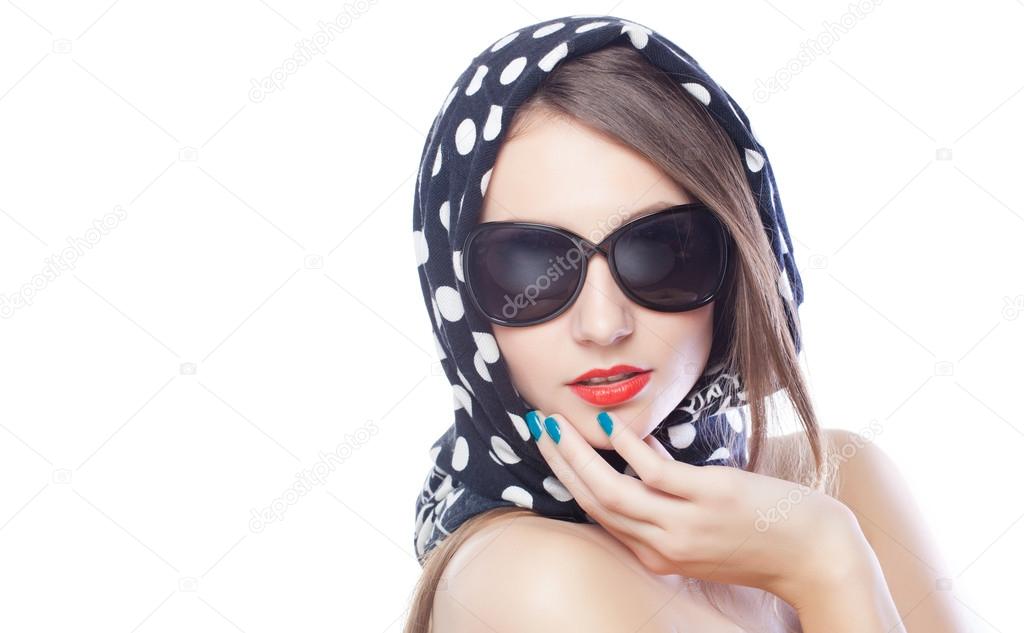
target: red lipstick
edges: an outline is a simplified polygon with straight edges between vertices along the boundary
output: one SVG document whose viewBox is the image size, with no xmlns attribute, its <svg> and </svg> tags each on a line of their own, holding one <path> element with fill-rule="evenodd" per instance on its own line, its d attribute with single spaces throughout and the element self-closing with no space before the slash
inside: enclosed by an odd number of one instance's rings
<svg viewBox="0 0 1024 633">
<path fill-rule="evenodd" d="M 582 374 L 567 384 L 578 396 L 590 403 L 599 406 L 608 406 L 623 403 L 633 398 L 648 384 L 652 370 L 646 370 L 630 365 L 620 364 L 606 369 L 594 368 Z M 590 379 L 607 379 L 602 381 L 594 381 Z M 606 380 L 611 378 L 615 380 Z"/>
</svg>

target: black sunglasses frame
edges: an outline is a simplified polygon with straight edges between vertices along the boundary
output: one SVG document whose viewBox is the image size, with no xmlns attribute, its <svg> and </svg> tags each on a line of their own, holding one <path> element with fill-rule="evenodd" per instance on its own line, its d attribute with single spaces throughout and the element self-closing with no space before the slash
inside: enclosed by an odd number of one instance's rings
<svg viewBox="0 0 1024 633">
<path fill-rule="evenodd" d="M 626 296 L 642 307 L 661 312 L 686 312 L 702 307 L 715 299 L 723 286 L 728 274 L 731 246 L 731 238 L 719 219 L 706 205 L 699 201 L 673 206 L 632 220 L 615 229 L 596 244 L 565 228 L 541 223 L 510 221 L 485 222 L 474 227 L 466 237 L 461 254 L 461 263 L 466 285 L 474 307 L 477 312 L 493 323 L 510 327 L 525 327 L 542 323 L 558 317 L 575 303 L 585 283 L 589 259 L 599 251 L 607 259 L 613 279 Z M 473 240 L 482 233 L 501 227 L 515 227 L 541 230 L 554 233 L 570 240 L 584 255 L 579 268 L 578 281 L 571 297 L 556 311 L 543 317 L 526 321 L 510 321 L 489 315 L 480 304 L 473 288 L 469 257 Z M 631 291 L 619 276 L 613 253 L 615 243 L 629 231 L 652 221 L 661 219 L 668 215 L 702 212 L 709 214 L 716 229 L 714 233 L 720 239 L 721 271 L 714 288 L 705 298 L 681 309 L 664 307 L 643 300 Z"/>
</svg>

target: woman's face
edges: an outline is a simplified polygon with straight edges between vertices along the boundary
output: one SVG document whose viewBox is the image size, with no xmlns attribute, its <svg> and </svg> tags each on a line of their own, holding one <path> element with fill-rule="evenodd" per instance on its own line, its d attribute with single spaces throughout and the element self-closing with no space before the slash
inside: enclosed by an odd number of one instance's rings
<svg viewBox="0 0 1024 633">
<path fill-rule="evenodd" d="M 686 395 L 702 373 L 711 350 L 714 302 L 683 314 L 660 312 L 641 307 L 625 296 L 613 279 L 605 256 L 597 254 L 590 259 L 585 284 L 573 306 L 551 321 L 527 327 L 491 326 L 519 394 L 545 414 L 560 413 L 596 448 L 611 448 L 595 417 L 602 410 L 611 410 L 642 437 L 648 435 Z M 690 201 L 694 199 L 650 161 L 593 129 L 576 122 L 531 114 L 526 129 L 503 142 L 487 187 L 480 221 L 531 221 L 564 227 L 596 243 L 613 230 L 631 219 Z M 621 363 L 651 370 L 647 384 L 629 400 L 604 406 L 589 401 L 568 385 L 588 370 L 610 368 Z"/>
</svg>

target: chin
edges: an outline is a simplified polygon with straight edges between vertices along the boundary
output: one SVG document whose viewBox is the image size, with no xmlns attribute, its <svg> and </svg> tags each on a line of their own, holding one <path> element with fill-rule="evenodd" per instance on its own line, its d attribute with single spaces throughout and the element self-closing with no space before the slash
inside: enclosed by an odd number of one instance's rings
<svg viewBox="0 0 1024 633">
<path fill-rule="evenodd" d="M 658 392 L 653 382 L 648 384 L 644 391 L 628 401 L 616 405 L 600 406 L 585 401 L 570 392 L 571 403 L 562 415 L 573 424 L 575 429 L 595 448 L 611 449 L 612 445 L 597 421 L 597 415 L 602 411 L 613 413 L 621 423 L 628 425 L 632 431 L 642 438 L 646 437 L 668 412 L 659 416 L 657 411 L 653 409 L 654 404 L 652 400 Z"/>
</svg>

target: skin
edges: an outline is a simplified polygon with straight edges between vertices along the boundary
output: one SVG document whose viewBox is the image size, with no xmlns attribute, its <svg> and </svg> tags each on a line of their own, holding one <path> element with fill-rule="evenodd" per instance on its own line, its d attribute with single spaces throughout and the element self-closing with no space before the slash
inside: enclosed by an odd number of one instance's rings
<svg viewBox="0 0 1024 633">
<path fill-rule="evenodd" d="M 693 387 L 704 367 L 711 349 L 714 302 L 684 313 L 664 313 L 644 308 L 629 300 L 614 282 L 605 257 L 596 254 L 590 261 L 585 285 L 573 306 L 553 320 L 529 327 L 493 326 L 493 332 L 518 390 L 528 401 L 545 410 L 561 412 L 571 419 L 591 419 L 601 410 L 578 396 L 566 385 L 587 370 L 625 363 L 652 370 L 650 381 L 636 397 L 614 407 L 644 435 L 654 429 Z M 480 221 L 534 221 L 564 227 L 596 243 L 624 222 L 676 205 L 695 201 L 688 192 L 634 152 L 585 127 L 560 119 L 536 116 L 528 122 L 527 131 L 503 143 L 487 189 Z M 601 430 L 589 425 L 578 429 L 594 447 L 611 447 Z"/>
<path fill-rule="evenodd" d="M 443 587 L 434 597 L 434 631 L 639 631 L 782 631 L 780 619 L 766 613 L 758 598 L 768 592 L 779 596 L 792 608 L 780 617 L 806 633 L 904 632 L 953 633 L 966 630 L 950 590 L 936 591 L 936 580 L 950 576 L 901 476 L 879 448 L 845 431 L 826 431 L 826 440 L 835 447 L 853 444 L 857 449 L 839 465 L 840 493 L 837 499 L 777 478 L 723 466 L 695 466 L 673 460 L 649 434 L 693 385 L 707 361 L 711 345 L 713 304 L 687 313 L 657 313 L 634 304 L 618 290 L 601 255 L 594 257 L 578 302 L 553 321 L 525 328 L 492 327 L 518 390 L 537 407 L 548 428 L 534 439 L 555 474 L 597 524 L 579 524 L 534 516 L 495 520 L 463 543 L 446 566 Z M 481 221 L 524 220 L 564 226 L 596 242 L 626 219 L 692 200 L 688 194 L 642 157 L 583 125 L 540 116 L 503 145 L 491 177 Z M 608 410 L 614 425 L 609 437 L 596 422 L 598 409 L 577 396 L 564 384 L 591 367 L 605 367 L 622 362 L 654 369 L 651 382 L 636 398 Z M 702 578 L 736 586 L 738 600 L 727 619 L 686 590 L 685 577 Z M 615 449 L 635 469 L 639 479 L 617 473 L 593 451 L 595 447 Z M 758 509 L 778 507 L 781 499 L 793 500 L 784 519 L 755 530 Z M 800 433 L 768 439 L 801 451 Z M 549 430 L 557 424 L 559 440 Z"/>
</svg>

